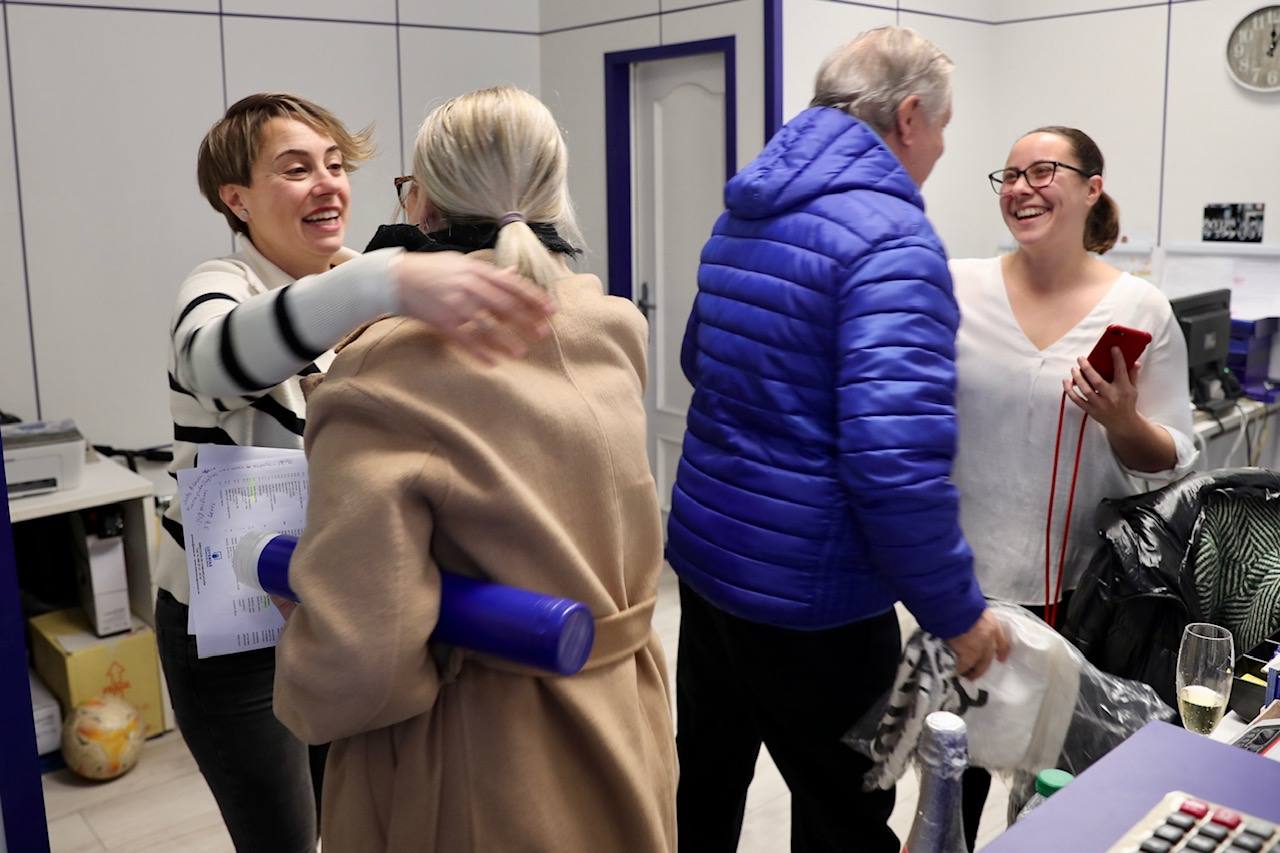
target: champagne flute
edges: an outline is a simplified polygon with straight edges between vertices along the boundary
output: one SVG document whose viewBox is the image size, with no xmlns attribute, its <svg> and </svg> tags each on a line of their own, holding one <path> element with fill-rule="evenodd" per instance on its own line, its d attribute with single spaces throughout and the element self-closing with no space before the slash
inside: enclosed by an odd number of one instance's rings
<svg viewBox="0 0 1280 853">
<path fill-rule="evenodd" d="M 1177 662 L 1176 680 L 1178 704 L 1184 727 L 1191 731 L 1207 735 L 1213 731 L 1224 714 L 1231 688 L 1234 655 L 1232 635 L 1227 629 L 1208 623 L 1191 623 L 1184 630 Z"/>
</svg>

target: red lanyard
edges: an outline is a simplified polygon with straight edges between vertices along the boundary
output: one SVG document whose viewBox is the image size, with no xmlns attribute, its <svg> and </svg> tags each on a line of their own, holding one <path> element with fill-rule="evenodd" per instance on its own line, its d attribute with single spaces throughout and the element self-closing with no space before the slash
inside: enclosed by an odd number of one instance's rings
<svg viewBox="0 0 1280 853">
<path fill-rule="evenodd" d="M 1083 413 L 1076 449 L 1059 557 L 1056 583 L 1051 584 L 1051 529 L 1060 450 L 1065 415 L 1066 391 L 1061 396 L 1045 531 L 1045 621 L 1052 627 L 1056 627 L 1059 598 L 1061 594 L 1067 545 L 1085 428 L 1088 420 L 1088 413 Z"/>
</svg>

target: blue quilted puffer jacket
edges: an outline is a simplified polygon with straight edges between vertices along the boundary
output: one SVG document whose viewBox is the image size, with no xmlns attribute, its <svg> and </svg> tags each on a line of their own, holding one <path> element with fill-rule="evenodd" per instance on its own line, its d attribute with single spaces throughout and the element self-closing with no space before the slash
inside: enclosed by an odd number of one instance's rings
<svg viewBox="0 0 1280 853">
<path fill-rule="evenodd" d="M 731 180 L 725 190 L 726 207 L 702 253 L 696 298 L 682 349 L 682 366 L 694 389 L 672 502 L 667 558 L 685 584 L 725 612 L 753 621 L 797 629 L 822 629 L 868 618 L 902 600 L 927 631 L 948 638 L 970 629 L 986 606 L 972 571 L 972 556 L 959 528 L 957 496 L 949 478 L 956 439 L 954 341 L 959 318 L 943 246 L 926 219 L 917 187 L 894 155 L 867 126 L 836 109 L 818 107 L 801 113 L 777 134 L 757 159 Z"/>
</svg>

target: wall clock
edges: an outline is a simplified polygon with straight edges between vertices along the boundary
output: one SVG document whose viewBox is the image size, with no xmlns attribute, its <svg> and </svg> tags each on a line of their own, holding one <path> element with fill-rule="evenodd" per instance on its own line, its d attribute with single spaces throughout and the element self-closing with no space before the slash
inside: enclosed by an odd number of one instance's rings
<svg viewBox="0 0 1280 853">
<path fill-rule="evenodd" d="M 1260 8 L 1244 17 L 1234 28 L 1228 40 L 1226 54 L 1228 68 L 1234 80 L 1244 88 L 1259 92 L 1280 92 L 1280 6 L 1273 5 Z"/>
</svg>

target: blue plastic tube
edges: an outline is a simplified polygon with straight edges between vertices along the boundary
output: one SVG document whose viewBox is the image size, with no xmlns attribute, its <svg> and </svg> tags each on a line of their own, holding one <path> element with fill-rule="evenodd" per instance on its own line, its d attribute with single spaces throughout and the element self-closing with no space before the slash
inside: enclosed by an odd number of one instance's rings
<svg viewBox="0 0 1280 853">
<path fill-rule="evenodd" d="M 595 621 L 584 603 L 441 571 L 441 601 L 437 625 L 429 640 L 485 653 L 518 664 L 565 675 L 580 671 L 590 654 L 594 638 Z M 237 575 L 254 570 L 258 587 L 271 594 L 294 601 L 299 600 L 289 583 L 288 564 L 297 542 L 296 537 L 275 534 L 264 542 L 258 539 L 241 544 L 247 550 L 237 554 Z M 256 550 L 256 566 L 239 564 L 244 560 L 251 560 Z"/>
</svg>

